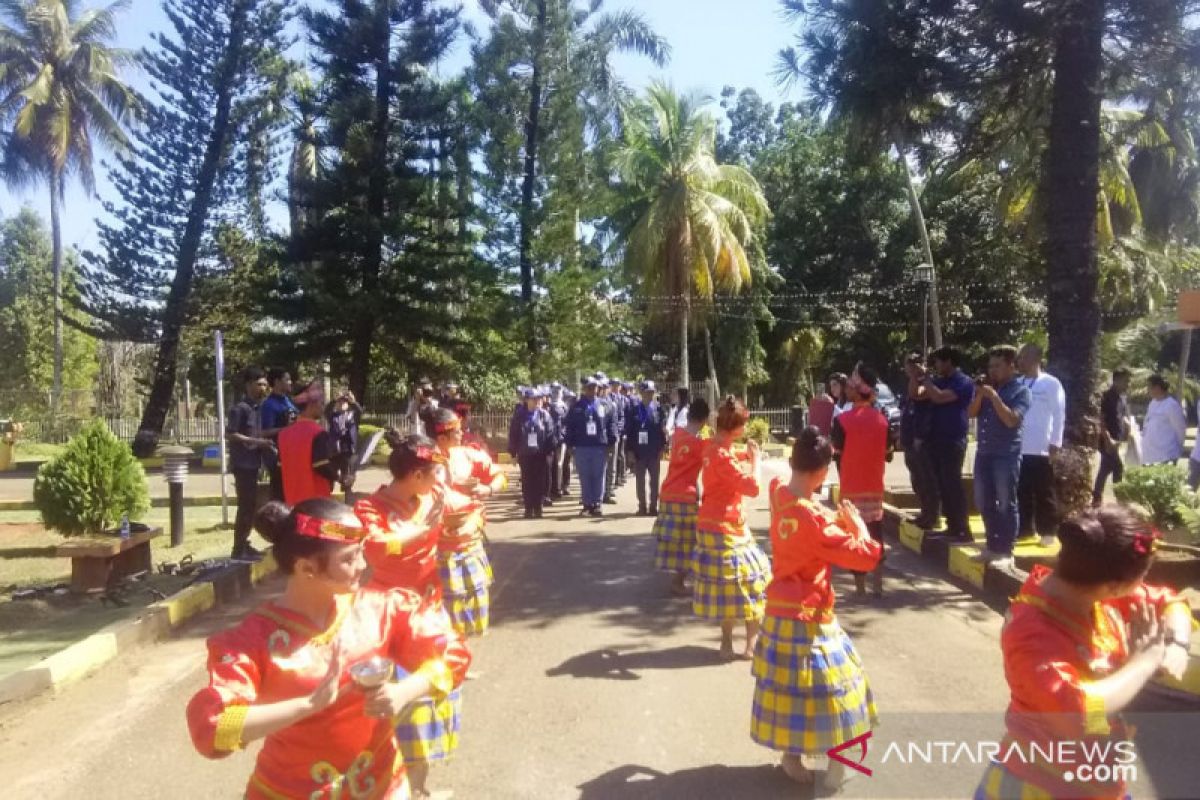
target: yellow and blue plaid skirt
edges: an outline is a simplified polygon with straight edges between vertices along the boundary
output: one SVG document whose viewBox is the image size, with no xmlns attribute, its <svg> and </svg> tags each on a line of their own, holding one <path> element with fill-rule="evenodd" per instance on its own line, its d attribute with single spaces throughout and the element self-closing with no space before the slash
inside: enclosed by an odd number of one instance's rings
<svg viewBox="0 0 1200 800">
<path fill-rule="evenodd" d="M 1002 763 L 990 762 L 974 795 L 974 800 L 1054 800 L 1053 793 L 1011 773 Z M 1132 795 L 1127 793 L 1122 796 L 1127 800 L 1131 800 Z"/>
<path fill-rule="evenodd" d="M 465 637 L 481 636 L 487 631 L 489 624 L 489 588 L 493 580 L 493 574 L 489 559 L 482 542 L 477 542 L 464 551 L 438 551 L 438 569 L 443 592 L 443 602 L 455 630 Z"/>
<path fill-rule="evenodd" d="M 696 538 L 696 524 L 697 504 L 692 502 L 676 502 L 662 501 L 652 531 L 656 539 L 655 566 L 657 570 L 676 573 L 691 571 Z"/>
<path fill-rule="evenodd" d="M 693 613 L 700 617 L 717 620 L 746 620 L 762 618 L 765 608 L 766 589 L 771 577 L 770 562 L 748 531 L 744 538 L 732 539 L 721 533 L 698 527 L 692 562 L 693 582 Z"/>
<path fill-rule="evenodd" d="M 398 722 L 395 732 L 399 748 L 406 764 L 423 761 L 428 762 L 445 761 L 458 748 L 462 702 L 462 694 L 460 686 L 441 699 L 426 698 L 413 703 Z"/>
<path fill-rule="evenodd" d="M 781 752 L 800 755 L 824 755 L 829 749 L 870 731 L 876 719 L 874 699 L 860 660 L 849 638 L 836 622 L 815 623 L 769 615 L 764 620 L 752 667 L 756 683 L 752 711 L 751 736 L 756 743 Z"/>
</svg>

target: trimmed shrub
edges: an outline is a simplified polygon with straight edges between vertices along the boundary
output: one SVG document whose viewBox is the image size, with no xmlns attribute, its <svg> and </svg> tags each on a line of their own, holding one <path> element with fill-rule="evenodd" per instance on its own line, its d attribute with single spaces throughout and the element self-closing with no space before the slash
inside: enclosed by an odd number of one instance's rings
<svg viewBox="0 0 1200 800">
<path fill-rule="evenodd" d="M 34 487 L 34 500 L 45 526 L 66 536 L 96 535 L 117 524 L 124 513 L 133 518 L 149 510 L 150 504 L 145 473 L 140 463 L 135 459 L 129 446 L 117 439 L 102 420 L 95 420 L 69 441 L 62 453 L 39 468 Z"/>
<path fill-rule="evenodd" d="M 1186 484 L 1186 473 L 1176 465 L 1163 465 L 1132 468 L 1126 471 L 1123 482 L 1114 486 L 1114 494 L 1121 503 L 1140 506 L 1149 514 L 1154 524 L 1163 527 L 1178 527 L 1184 524 L 1183 510 L 1196 507 L 1195 497 Z"/>
<path fill-rule="evenodd" d="M 745 437 L 747 441 L 754 441 L 761 445 L 767 444 L 771 441 L 770 424 L 766 418 L 758 417 L 754 417 L 749 420 L 746 426 Z"/>
</svg>

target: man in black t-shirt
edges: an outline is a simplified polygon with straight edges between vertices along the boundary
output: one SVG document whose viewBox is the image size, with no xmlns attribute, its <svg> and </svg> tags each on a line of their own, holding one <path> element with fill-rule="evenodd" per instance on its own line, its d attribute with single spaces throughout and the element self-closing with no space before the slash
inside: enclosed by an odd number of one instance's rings
<svg viewBox="0 0 1200 800">
<path fill-rule="evenodd" d="M 1112 385 L 1103 393 L 1101 400 L 1100 465 L 1093 493 L 1093 504 L 1101 505 L 1108 478 L 1111 474 L 1114 484 L 1123 480 L 1124 465 L 1120 453 L 1120 445 L 1128 441 L 1129 435 L 1127 396 L 1130 380 L 1130 371 L 1121 367 L 1113 372 Z"/>
<path fill-rule="evenodd" d="M 264 435 L 260 415 L 260 406 L 271 389 L 266 376 L 258 367 L 248 367 L 243 374 L 245 397 L 229 410 L 226 431 L 228 447 L 228 467 L 234 478 L 237 506 L 234 530 L 234 542 L 231 555 L 233 559 L 256 560 L 262 555 L 248 543 L 257 509 L 257 490 L 260 470 L 265 466 L 263 457 L 269 454 L 273 463 L 277 463 L 274 443 Z"/>
</svg>

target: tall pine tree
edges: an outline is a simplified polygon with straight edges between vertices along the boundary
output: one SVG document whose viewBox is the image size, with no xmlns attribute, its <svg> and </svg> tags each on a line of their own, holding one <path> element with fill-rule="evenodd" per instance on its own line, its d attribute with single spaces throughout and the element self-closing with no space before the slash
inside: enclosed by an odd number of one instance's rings
<svg viewBox="0 0 1200 800">
<path fill-rule="evenodd" d="M 158 35 L 144 59 L 157 97 L 148 99 L 146 124 L 136 133 L 133 149 L 110 172 L 121 201 L 104 203 L 111 220 L 98 223 L 102 252 L 85 254 L 87 280 L 84 305 L 108 337 L 159 343 L 153 382 L 134 447 L 139 456 L 155 450 L 175 390 L 182 332 L 194 320 L 189 301 L 198 271 L 203 270 L 213 249 L 213 233 L 221 217 L 261 219 L 258 188 L 268 184 L 272 133 L 285 121 L 281 102 L 291 68 L 284 56 L 288 4 L 279 0 L 162 0 L 174 33 Z"/>
<path fill-rule="evenodd" d="M 350 388 L 363 399 L 388 354 L 411 364 L 420 343 L 447 345 L 464 319 L 479 265 L 474 258 L 466 219 L 470 212 L 470 168 L 460 86 L 435 79 L 435 64 L 445 57 L 459 30 L 458 12 L 432 0 L 342 0 L 326 10 L 311 10 L 304 15 L 319 83 L 309 104 L 303 138 L 314 139 L 313 170 L 292 172 L 293 217 L 304 222 L 293 229 L 291 251 L 274 314 L 288 323 L 288 335 L 299 358 L 330 358 L 335 372 L 348 374 Z"/>
</svg>

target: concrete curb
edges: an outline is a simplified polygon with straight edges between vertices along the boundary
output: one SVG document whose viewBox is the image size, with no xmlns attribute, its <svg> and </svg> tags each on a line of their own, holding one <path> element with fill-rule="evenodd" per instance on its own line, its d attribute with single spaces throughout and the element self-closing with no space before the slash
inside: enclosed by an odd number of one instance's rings
<svg viewBox="0 0 1200 800">
<path fill-rule="evenodd" d="M 56 691 L 87 676 L 122 653 L 140 645 L 165 639 L 180 624 L 202 612 L 241 598 L 256 584 L 278 570 L 269 550 L 260 563 L 233 565 L 203 582 L 191 586 L 162 601 L 152 604 L 136 617 L 114 623 L 42 660 L 23 669 L 0 678 L 0 705 L 30 698 L 47 691 Z"/>
</svg>

